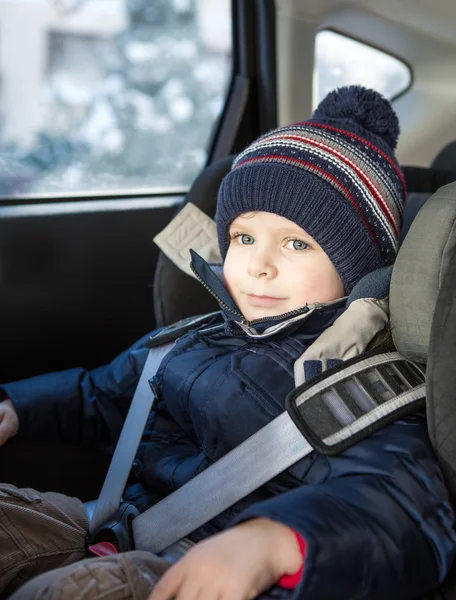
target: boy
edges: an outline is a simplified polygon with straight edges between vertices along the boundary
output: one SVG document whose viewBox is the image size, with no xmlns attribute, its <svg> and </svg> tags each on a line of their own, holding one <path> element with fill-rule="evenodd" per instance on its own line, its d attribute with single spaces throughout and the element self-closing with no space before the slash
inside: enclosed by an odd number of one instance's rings
<svg viewBox="0 0 456 600">
<path fill-rule="evenodd" d="M 220 186 L 216 219 L 226 287 L 199 257 L 192 258 L 195 273 L 220 301 L 224 317 L 182 336 L 163 360 L 154 380 L 159 399 L 146 427 L 134 469 L 140 482 L 126 490 L 126 498 L 143 510 L 194 477 L 284 411 L 284 399 L 295 385 L 293 370 L 300 364 L 307 379 L 353 353 L 361 353 L 387 325 L 386 305 L 383 299 L 361 299 L 366 310 L 350 333 L 339 325 L 350 310 L 353 314 L 363 277 L 393 262 L 397 251 L 405 184 L 393 153 L 399 132 L 397 118 L 388 102 L 375 92 L 351 86 L 329 94 L 308 121 L 273 131 L 253 143 L 240 155 Z M 313 453 L 190 535 L 196 545 L 163 575 L 150 596 L 151 600 L 243 599 L 283 596 L 306 599 L 337 598 L 415 598 L 437 587 L 448 571 L 456 549 L 452 510 L 427 436 L 424 416 L 418 414 L 390 425 L 335 458 Z M 49 571 L 17 592 L 13 598 L 146 598 L 168 565 L 149 553 L 137 552 L 87 560 L 52 572 L 84 557 L 87 521 L 80 501 L 2 485 L 0 489 L 0 581 L 6 595 L 36 573 Z M 3 435 L 40 435 L 84 443 L 115 441 L 147 354 L 142 340 L 107 366 L 88 373 L 80 368 L 3 386 Z M 40 537 L 31 533 L 40 523 Z"/>
</svg>

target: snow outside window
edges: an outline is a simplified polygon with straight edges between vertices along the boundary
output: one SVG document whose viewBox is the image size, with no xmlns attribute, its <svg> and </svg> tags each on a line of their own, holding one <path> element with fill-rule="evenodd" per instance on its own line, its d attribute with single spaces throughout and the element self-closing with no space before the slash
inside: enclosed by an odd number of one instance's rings
<svg viewBox="0 0 456 600">
<path fill-rule="evenodd" d="M 188 187 L 205 163 L 212 131 L 222 109 L 231 72 L 230 0 L 67 0 L 0 0 L 0 198 L 35 196 L 100 195 L 170 191 Z"/>
<path fill-rule="evenodd" d="M 411 72 L 407 65 L 392 55 L 341 34 L 329 30 L 319 31 L 316 38 L 314 76 L 313 87 L 313 108 L 332 90 L 341 86 L 356 84 L 377 90 L 390 100 L 407 90 L 411 84 Z"/>
</svg>

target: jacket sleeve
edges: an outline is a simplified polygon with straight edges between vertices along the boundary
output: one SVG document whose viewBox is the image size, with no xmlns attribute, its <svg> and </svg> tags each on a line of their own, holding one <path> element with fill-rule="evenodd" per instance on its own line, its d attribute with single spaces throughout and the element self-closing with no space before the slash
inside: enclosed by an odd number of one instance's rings
<svg viewBox="0 0 456 600">
<path fill-rule="evenodd" d="M 238 517 L 237 522 L 262 516 L 284 523 L 301 535 L 307 545 L 303 576 L 298 587 L 290 593 L 292 598 L 311 600 L 356 598 L 374 600 L 416 598 L 437 587 L 446 575 L 455 555 L 456 542 L 453 514 L 438 466 L 427 438 L 424 419 L 414 417 L 389 426 L 336 457 L 318 457 L 317 462 L 328 460 L 328 476 L 321 483 L 301 486 L 250 507 Z"/>
<path fill-rule="evenodd" d="M 75 443 L 87 444 L 116 441 L 119 435 L 149 350 L 143 347 L 144 343 L 150 336 L 149 334 L 135 343 L 132 347 L 115 358 L 110 364 L 88 371 L 82 368 L 77 368 L 51 373 L 0 385 L 0 393 L 10 398 L 17 412 L 19 419 L 19 428 L 18 437 L 41 439 L 53 439 Z"/>
</svg>

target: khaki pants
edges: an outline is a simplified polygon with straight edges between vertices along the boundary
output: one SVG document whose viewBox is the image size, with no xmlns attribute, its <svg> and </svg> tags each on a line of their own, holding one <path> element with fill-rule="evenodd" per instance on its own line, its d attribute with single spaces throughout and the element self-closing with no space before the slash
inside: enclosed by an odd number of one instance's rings
<svg viewBox="0 0 456 600">
<path fill-rule="evenodd" d="M 9 599 L 11 600 L 147 600 L 155 584 L 170 564 L 164 560 L 147 552 L 133 551 L 108 557 L 87 559 L 72 565 L 51 571 L 35 578 L 23 586 Z"/>
<path fill-rule="evenodd" d="M 22 489 L 6 484 L 0 484 L 0 599 L 23 600 L 97 600 L 103 598 L 118 600 L 146 600 L 154 584 L 170 563 L 146 552 L 131 552 L 111 557 L 85 559 L 88 524 L 83 505 L 80 500 L 55 493 L 43 493 L 30 489 Z"/>
</svg>

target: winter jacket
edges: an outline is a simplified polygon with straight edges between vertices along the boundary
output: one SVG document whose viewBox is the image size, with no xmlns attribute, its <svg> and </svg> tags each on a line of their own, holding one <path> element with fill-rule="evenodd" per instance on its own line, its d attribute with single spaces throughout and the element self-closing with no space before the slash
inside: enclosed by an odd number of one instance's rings
<svg viewBox="0 0 456 600">
<path fill-rule="evenodd" d="M 337 456 L 329 457 L 314 452 L 195 532 L 192 539 L 198 540 L 229 526 L 254 517 L 267 517 L 292 527 L 306 541 L 306 557 L 303 578 L 296 590 L 282 590 L 289 598 L 316 599 L 391 599 L 416 598 L 437 587 L 447 573 L 455 553 L 454 518 L 442 477 L 428 439 L 424 414 L 416 414 L 388 426 Z M 140 483 L 127 490 L 126 496 L 143 510 L 177 489 L 284 411 L 285 398 L 297 383 L 342 360 L 359 353 L 386 321 L 385 302 L 374 298 L 342 299 L 328 304 L 308 306 L 281 319 L 245 323 L 223 285 L 203 261 L 194 256 L 194 267 L 207 288 L 218 297 L 224 311 L 210 322 L 183 335 L 165 357 L 153 381 L 158 399 L 149 417 L 134 467 Z M 116 442 L 148 352 L 149 334 L 106 366 L 92 370 L 74 369 L 2 385 L 2 393 L 10 396 L 20 418 L 20 436 L 51 438 L 86 444 Z"/>
</svg>

